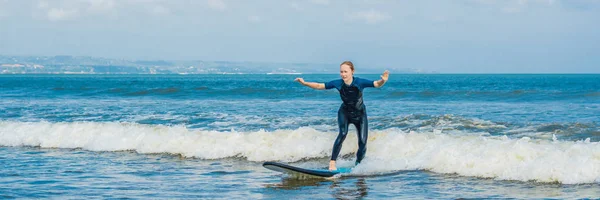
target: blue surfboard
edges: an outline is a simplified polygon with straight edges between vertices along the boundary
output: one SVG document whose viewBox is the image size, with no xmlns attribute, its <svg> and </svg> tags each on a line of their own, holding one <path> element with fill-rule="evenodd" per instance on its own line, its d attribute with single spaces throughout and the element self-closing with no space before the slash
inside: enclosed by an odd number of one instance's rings
<svg viewBox="0 0 600 200">
<path fill-rule="evenodd" d="M 330 171 L 326 169 L 307 169 L 293 166 L 281 163 L 273 162 L 267 162 L 263 163 L 263 167 L 264 167 L 271 170 L 280 172 L 292 175 L 301 175 L 299 176 L 305 175 L 317 177 L 321 177 L 325 178 L 335 176 L 336 174 L 345 173 L 350 173 L 352 169 L 353 168 L 338 168 L 338 169 L 334 171 Z"/>
</svg>

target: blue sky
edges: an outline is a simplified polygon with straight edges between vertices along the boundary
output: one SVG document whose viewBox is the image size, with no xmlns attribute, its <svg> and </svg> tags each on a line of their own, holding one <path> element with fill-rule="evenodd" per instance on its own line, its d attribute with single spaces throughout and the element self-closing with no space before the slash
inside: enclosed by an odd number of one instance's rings
<svg viewBox="0 0 600 200">
<path fill-rule="evenodd" d="M 73 55 L 133 59 L 282 62 L 287 63 L 339 63 L 344 60 L 353 60 L 358 67 L 382 67 L 409 68 L 448 73 L 600 73 L 600 0 L 368 0 L 127 0 L 0 0 L 0 55 Z"/>
</svg>

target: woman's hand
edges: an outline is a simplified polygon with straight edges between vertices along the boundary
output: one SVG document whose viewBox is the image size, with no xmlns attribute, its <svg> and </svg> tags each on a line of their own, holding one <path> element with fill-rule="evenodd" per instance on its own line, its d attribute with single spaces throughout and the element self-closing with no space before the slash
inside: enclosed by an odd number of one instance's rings
<svg viewBox="0 0 600 200">
<path fill-rule="evenodd" d="M 381 79 L 385 82 L 387 82 L 389 75 L 389 71 L 387 70 L 386 69 L 382 75 L 381 74 Z"/>
<path fill-rule="evenodd" d="M 295 81 L 300 83 L 304 85 L 305 81 L 304 82 L 303 78 L 296 78 Z"/>
<path fill-rule="evenodd" d="M 379 88 L 383 86 L 387 81 L 389 77 L 389 71 L 387 70 L 386 69 L 380 77 L 382 78 L 380 80 L 374 81 L 374 87 Z"/>
</svg>

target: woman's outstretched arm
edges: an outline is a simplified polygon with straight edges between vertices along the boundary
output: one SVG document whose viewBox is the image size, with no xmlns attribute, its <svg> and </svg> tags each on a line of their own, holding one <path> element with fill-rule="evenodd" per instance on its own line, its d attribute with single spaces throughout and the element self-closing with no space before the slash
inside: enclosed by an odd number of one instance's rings
<svg viewBox="0 0 600 200">
<path fill-rule="evenodd" d="M 294 80 L 305 86 L 312 88 L 312 89 L 323 90 L 325 89 L 325 84 L 323 83 L 310 82 L 306 82 L 302 79 L 304 78 L 297 78 Z"/>
</svg>

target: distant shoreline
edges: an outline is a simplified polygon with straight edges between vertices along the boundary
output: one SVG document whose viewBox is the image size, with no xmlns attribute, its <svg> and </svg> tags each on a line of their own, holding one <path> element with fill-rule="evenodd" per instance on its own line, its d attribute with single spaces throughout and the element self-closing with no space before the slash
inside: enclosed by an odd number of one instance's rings
<svg viewBox="0 0 600 200">
<path fill-rule="evenodd" d="M 112 75 L 116 76 L 125 75 L 154 75 L 158 76 L 162 75 L 177 76 L 183 76 L 206 75 L 340 75 L 336 73 L 299 73 L 295 74 L 289 73 L 279 73 L 275 74 L 271 73 L 208 73 L 200 74 L 202 73 L 192 74 L 184 74 L 168 73 L 160 74 L 138 73 L 0 73 L 0 76 L 21 75 Z M 600 73 L 395 73 L 392 75 L 518 75 L 581 75 L 600 75 Z M 367 75 L 379 75 L 379 73 L 357 73 L 356 76 Z"/>
</svg>

